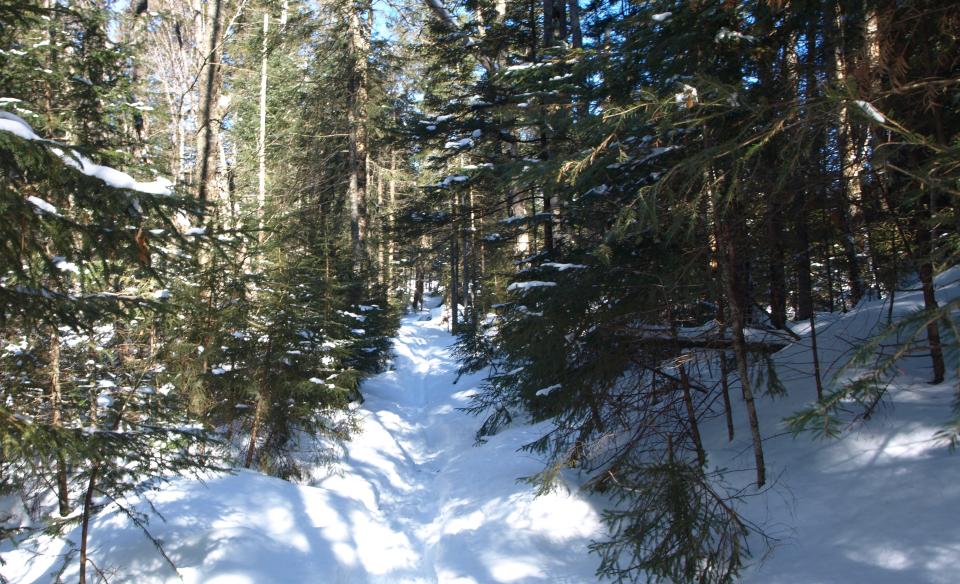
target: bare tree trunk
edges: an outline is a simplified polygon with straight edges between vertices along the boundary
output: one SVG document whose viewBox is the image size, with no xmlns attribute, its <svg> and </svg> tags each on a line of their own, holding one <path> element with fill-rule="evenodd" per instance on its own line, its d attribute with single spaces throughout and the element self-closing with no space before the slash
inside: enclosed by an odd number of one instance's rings
<svg viewBox="0 0 960 584">
<path fill-rule="evenodd" d="M 811 271 L 812 267 L 809 235 L 806 212 L 806 207 L 804 203 L 804 194 L 797 192 L 795 196 L 795 201 L 793 206 L 794 230 L 797 249 L 794 255 L 795 261 L 794 266 L 797 282 L 797 309 L 795 317 L 797 321 L 807 320 L 813 316 L 813 300 Z"/>
<path fill-rule="evenodd" d="M 451 313 L 451 333 L 455 335 L 459 332 L 458 326 L 459 310 L 459 253 L 458 230 L 460 229 L 459 212 L 458 206 L 455 198 L 451 203 L 453 220 L 451 224 L 452 225 L 451 242 L 451 284 L 449 294 L 449 301 Z"/>
<path fill-rule="evenodd" d="M 933 238 L 929 227 L 922 221 L 917 221 L 916 230 L 917 250 L 919 262 L 918 270 L 923 292 L 925 311 L 935 311 L 938 307 L 934 284 L 934 269 L 932 261 L 933 247 Z M 932 383 L 942 383 L 945 378 L 945 364 L 939 328 L 938 320 L 934 320 L 927 324 L 927 340 L 929 345 L 933 375 Z M 925 219 L 930 219 L 930 206 L 924 205 L 923 214 Z"/>
<path fill-rule="evenodd" d="M 261 245 L 264 241 L 266 193 L 266 129 L 267 107 L 268 69 L 268 38 L 270 17 L 266 10 L 263 15 L 261 58 L 261 68 L 259 106 L 258 162 L 258 180 L 257 203 L 258 233 L 258 241 Z"/>
<path fill-rule="evenodd" d="M 198 198 L 201 203 L 206 203 L 212 190 L 216 189 L 216 161 L 218 153 L 217 142 L 219 131 L 213 124 L 219 124 L 217 110 L 222 82 L 221 70 L 223 13 L 221 0 L 209 0 L 204 5 L 197 5 L 199 10 L 205 10 L 203 21 L 203 53 L 204 63 L 201 73 L 201 77 L 198 120 L 196 178 Z"/>
<path fill-rule="evenodd" d="M 553 45 L 554 37 L 554 30 L 555 26 L 554 21 L 554 0 L 543 0 L 543 43 L 544 47 L 549 47 Z"/>
<path fill-rule="evenodd" d="M 247 450 L 244 461 L 244 468 L 250 468 L 255 457 L 258 438 L 263 425 L 263 421 L 266 414 L 267 404 L 267 397 L 262 383 L 258 397 Z"/>
<path fill-rule="evenodd" d="M 515 185 L 511 184 L 507 186 L 507 207 L 508 217 L 519 217 L 527 214 L 527 208 L 525 203 L 518 196 L 517 190 Z M 530 254 L 531 246 L 530 235 L 525 229 L 519 233 L 515 242 L 514 249 L 515 255 L 519 258 L 525 257 Z M 507 152 L 508 158 L 512 161 L 519 159 L 519 151 L 516 143 L 510 142 L 507 146 Z"/>
<path fill-rule="evenodd" d="M 850 307 L 855 306 L 863 296 L 864 286 L 856 245 L 855 226 L 858 222 L 859 212 L 862 202 L 862 192 L 860 180 L 862 165 L 858 155 L 846 100 L 841 100 L 837 116 L 837 145 L 840 155 L 840 190 L 837 194 L 835 208 L 840 220 L 841 238 L 850 286 Z M 842 9 L 838 3 L 835 14 L 825 14 L 824 18 L 828 25 L 823 38 L 837 39 L 824 44 L 833 51 L 827 60 L 834 84 L 839 87 L 844 86 L 847 81 L 847 66 L 845 53 L 840 32 Z"/>
<path fill-rule="evenodd" d="M 347 8 L 348 12 L 347 17 L 349 26 L 351 69 L 348 85 L 349 97 L 348 115 L 349 135 L 349 175 L 348 198 L 350 212 L 351 246 L 355 272 L 360 272 L 365 262 L 366 212 L 367 134 L 366 130 L 367 86 L 367 57 L 369 44 L 364 15 L 358 13 L 359 6 L 350 3 Z M 363 10 L 368 10 L 367 6 L 363 4 Z"/>
<path fill-rule="evenodd" d="M 580 21 L 579 0 L 569 0 L 569 8 L 572 48 L 577 49 L 582 48 L 582 34 Z"/>
<path fill-rule="evenodd" d="M 80 558 L 79 576 L 78 580 L 80 584 L 86 584 L 86 567 L 89 560 L 88 555 L 88 547 L 89 525 L 92 514 L 93 500 L 93 495 L 101 465 L 101 461 L 96 461 L 92 467 L 87 488 L 84 495 L 82 516 L 81 523 L 81 535 Z"/>
<path fill-rule="evenodd" d="M 786 286 L 785 255 L 783 240 L 784 225 L 783 208 L 778 196 L 774 195 L 774 200 L 769 201 L 767 224 L 768 231 L 767 237 L 770 253 L 768 278 L 769 276 L 769 299 L 771 308 L 770 317 L 771 324 L 774 328 L 781 329 L 785 328 L 787 318 L 786 314 L 787 296 Z"/>
<path fill-rule="evenodd" d="M 765 484 L 765 464 L 762 446 L 762 440 L 754 396 L 749 375 L 749 368 L 744 329 L 746 322 L 745 309 L 750 305 L 745 302 L 746 294 L 743 288 L 744 275 L 737 272 L 742 263 L 741 252 L 741 239 L 743 215 L 738 209 L 730 205 L 723 209 L 715 199 L 713 204 L 716 214 L 717 243 L 721 261 L 721 272 L 728 304 L 733 337 L 732 343 L 752 437 L 756 468 L 757 488 Z M 716 189 L 712 194 L 716 198 Z"/>
<path fill-rule="evenodd" d="M 377 239 L 377 280 L 382 288 L 386 282 L 385 257 L 385 244 L 384 240 L 385 234 L 384 223 L 384 195 L 383 174 L 382 169 L 377 165 L 376 174 L 376 194 L 377 204 L 376 215 L 378 228 Z"/>
<path fill-rule="evenodd" d="M 59 332 L 55 326 L 51 328 L 50 343 L 50 393 L 51 425 L 55 428 L 63 428 L 62 401 L 62 393 L 60 373 L 60 352 L 61 346 Z M 70 514 L 68 478 L 66 462 L 62 454 L 58 451 L 56 463 L 57 490 L 59 513 L 64 517 Z"/>
<path fill-rule="evenodd" d="M 811 347 L 817 397 L 818 401 L 823 399 L 823 393 L 822 376 L 817 341 L 815 317 L 811 314 L 809 321 L 811 329 L 810 333 L 811 339 Z"/>
<path fill-rule="evenodd" d="M 395 151 L 391 151 L 391 162 L 388 186 L 387 232 L 386 284 L 388 297 L 391 294 L 394 284 L 393 268 L 395 255 L 395 241 L 393 233 L 394 227 L 394 213 L 396 201 L 396 188 L 397 156 Z"/>
<path fill-rule="evenodd" d="M 701 468 L 706 467 L 706 455 L 699 429 L 696 413 L 691 393 L 691 386 L 685 363 L 680 363 L 679 366 L 680 379 L 683 393 L 683 399 L 687 415 L 691 435 L 697 454 L 699 464 Z"/>
</svg>

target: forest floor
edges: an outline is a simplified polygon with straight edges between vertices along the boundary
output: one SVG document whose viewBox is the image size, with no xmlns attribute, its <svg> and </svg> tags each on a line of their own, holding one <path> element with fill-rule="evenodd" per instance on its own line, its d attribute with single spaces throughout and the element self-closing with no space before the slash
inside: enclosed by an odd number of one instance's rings
<svg viewBox="0 0 960 584">
<path fill-rule="evenodd" d="M 437 307 L 405 317 L 395 339 L 393 369 L 364 381 L 361 430 L 347 446 L 345 459 L 334 469 L 318 466 L 303 486 L 247 471 L 195 480 L 179 479 L 148 498 L 165 520 L 154 515 L 149 526 L 179 570 L 175 571 L 127 518 L 109 510 L 94 520 L 91 538 L 93 560 L 112 582 L 265 583 L 593 583 L 598 560 L 585 549 L 592 540 L 603 538 L 599 501 L 578 493 L 571 474 L 571 490 L 534 498 L 532 487 L 516 479 L 541 471 L 541 460 L 517 449 L 541 435 L 548 426 L 517 423 L 477 447 L 473 439 L 480 420 L 462 412 L 483 374 L 459 378 L 442 309 Z M 794 327 L 801 340 L 775 354 L 774 363 L 788 392 L 784 397 L 765 396 L 759 404 L 770 485 L 759 492 L 752 487 L 750 435 L 739 422 L 735 441 L 728 442 L 722 415 L 706 421 L 702 429 L 712 467 L 726 468 L 729 486 L 745 495 L 738 508 L 777 541 L 770 554 L 753 536 L 751 565 L 741 580 L 754 584 L 871 583 L 954 583 L 960 570 L 960 531 L 956 519 L 960 501 L 960 460 L 932 436 L 949 417 L 957 380 L 930 386 L 926 362 L 920 355 L 907 359 L 882 411 L 866 424 L 849 430 L 841 439 L 822 441 L 787 434 L 782 420 L 813 400 L 808 324 Z M 845 314 L 821 315 L 817 321 L 820 356 L 827 378 L 853 346 L 886 317 L 888 305 L 876 300 Z M 71 543 L 41 535 L 13 550 L 4 543 L 0 573 L 11 582 L 51 583 Z M 960 270 L 951 270 L 940 277 L 942 299 L 960 295 Z M 903 315 L 922 303 L 918 291 L 899 295 L 894 313 Z M 76 554 L 62 573 L 63 581 L 76 581 Z M 739 407 L 734 413 L 738 422 L 746 419 Z M 67 536 L 77 543 L 78 531 Z"/>
</svg>

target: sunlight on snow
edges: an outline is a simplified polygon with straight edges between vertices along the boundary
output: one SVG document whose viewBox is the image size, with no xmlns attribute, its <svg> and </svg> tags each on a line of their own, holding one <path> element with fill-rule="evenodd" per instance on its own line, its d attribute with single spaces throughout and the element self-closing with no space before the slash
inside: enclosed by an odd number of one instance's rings
<svg viewBox="0 0 960 584">
<path fill-rule="evenodd" d="M 897 433 L 885 432 L 881 433 L 865 431 L 857 435 L 847 436 L 827 451 L 828 461 L 825 471 L 834 469 L 838 472 L 849 472 L 852 467 L 863 467 L 880 464 L 887 464 L 899 461 L 927 459 L 943 449 L 943 445 L 932 438 L 938 429 L 926 424 L 913 423 L 906 425 Z"/>
<path fill-rule="evenodd" d="M 419 554 L 414 550 L 408 537 L 404 534 L 393 530 L 387 525 L 373 516 L 355 511 L 350 518 L 354 528 L 354 534 L 357 545 L 357 552 L 364 567 L 370 574 L 381 575 L 396 569 L 413 567 L 419 559 Z"/>
</svg>

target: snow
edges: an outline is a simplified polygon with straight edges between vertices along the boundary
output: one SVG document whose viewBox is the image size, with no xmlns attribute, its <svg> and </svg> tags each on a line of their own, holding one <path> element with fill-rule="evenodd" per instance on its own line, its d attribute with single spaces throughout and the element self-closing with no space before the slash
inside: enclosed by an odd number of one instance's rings
<svg viewBox="0 0 960 584">
<path fill-rule="evenodd" d="M 97 406 L 103 408 L 107 408 L 111 407 L 114 403 L 114 399 L 112 395 L 108 392 L 101 392 L 98 396 L 96 400 Z"/>
<path fill-rule="evenodd" d="M 543 65 L 542 63 L 525 62 L 523 63 L 507 66 L 505 70 L 507 72 L 512 72 L 535 68 L 539 67 Z"/>
<path fill-rule="evenodd" d="M 651 18 L 654 22 L 662 23 L 672 17 L 672 12 L 667 12 L 657 13 L 652 15 Z"/>
<path fill-rule="evenodd" d="M 42 140 L 33 130 L 31 126 L 20 117 L 5 111 L 0 111 L 0 131 L 11 133 L 21 138 L 29 140 Z M 3 98 L 8 103 L 13 102 L 13 98 Z"/>
<path fill-rule="evenodd" d="M 54 259 L 54 264 L 57 269 L 63 272 L 71 272 L 79 274 L 79 267 L 76 263 L 68 261 L 63 257 L 57 255 Z"/>
<path fill-rule="evenodd" d="M 583 194 L 584 197 L 595 195 L 602 195 L 606 194 L 612 190 L 607 184 L 601 184 L 590 189 Z"/>
<path fill-rule="evenodd" d="M 60 158 L 64 163 L 86 175 L 97 178 L 111 187 L 136 191 L 147 194 L 171 196 L 173 183 L 167 179 L 159 177 L 152 181 L 146 182 L 138 181 L 126 173 L 107 166 L 98 165 L 76 151 L 71 149 L 68 153 L 59 148 L 50 146 L 50 151 Z M 26 140 L 37 141 L 45 141 L 34 132 L 31 126 L 20 117 L 5 111 L 0 111 L 0 131 L 6 131 Z"/>
<path fill-rule="evenodd" d="M 542 397 L 548 396 L 552 393 L 561 389 L 563 385 L 559 384 L 555 384 L 538 390 L 534 395 Z"/>
<path fill-rule="evenodd" d="M 715 37 L 715 42 L 720 43 L 725 41 L 729 41 L 738 42 L 736 41 L 752 42 L 756 42 L 756 37 L 727 29 L 726 27 L 722 27 Z"/>
<path fill-rule="evenodd" d="M 674 97 L 676 103 L 682 108 L 691 107 L 699 101 L 698 96 L 698 90 L 694 87 L 687 84 L 683 84 L 680 92 L 676 93 Z"/>
<path fill-rule="evenodd" d="M 456 140 L 447 141 L 444 146 L 445 149 L 460 149 L 469 148 L 474 146 L 474 139 L 467 137 L 469 138 L 463 138 Z"/>
<path fill-rule="evenodd" d="M 468 181 L 470 177 L 463 175 L 455 175 L 444 177 L 440 183 L 437 185 L 442 188 L 446 188 L 455 183 L 462 183 Z"/>
<path fill-rule="evenodd" d="M 198 236 L 203 235 L 207 232 L 205 227 L 188 227 L 184 232 L 184 236 Z"/>
<path fill-rule="evenodd" d="M 456 409 L 467 405 L 483 375 L 463 376 L 455 386 L 457 365 L 448 349 L 454 341 L 438 313 L 424 322 L 417 313 L 404 319 L 394 342 L 395 369 L 369 379 L 363 384 L 362 430 L 347 447 L 347 455 L 338 473 L 316 468 L 309 485 L 299 485 L 244 470 L 199 480 L 178 479 L 147 496 L 166 520 L 154 516 L 148 527 L 178 567 L 178 573 L 165 563 L 147 539 L 120 514 L 109 509 L 91 522 L 91 557 L 99 568 L 111 574 L 110 582 L 276 584 L 295 582 L 343 583 L 584 584 L 596 582 L 597 557 L 588 554 L 585 547 L 602 533 L 598 510 L 580 494 L 559 491 L 535 498 L 530 486 L 516 480 L 542 470 L 540 459 L 516 450 L 546 430 L 544 425 L 511 427 L 477 448 L 473 434 L 480 420 Z M 68 547 L 64 540 L 42 536 L 16 550 L 4 543 L 2 575 L 13 583 L 48 582 Z M 78 580 L 75 555 L 61 578 L 64 582 Z M 79 527 L 67 535 L 79 542 Z M 148 512 L 145 502 L 136 508 Z"/>
<path fill-rule="evenodd" d="M 565 271 L 569 269 L 586 269 L 587 265 L 567 263 L 548 262 L 544 262 L 540 267 L 546 267 L 555 269 L 559 271 Z"/>
<path fill-rule="evenodd" d="M 891 387 L 887 406 L 865 423 L 848 429 L 840 439 L 818 441 L 806 434 L 795 438 L 785 431 L 782 420 L 812 402 L 815 392 L 811 379 L 809 323 L 798 324 L 793 330 L 803 339 L 773 356 L 789 395 L 778 399 L 764 398 L 759 405 L 768 476 L 775 483 L 770 491 L 751 498 L 741 510 L 749 519 L 758 521 L 782 541 L 765 560 L 748 571 L 742 581 L 748 584 L 787 584 L 864 582 L 890 584 L 906 582 L 937 584 L 954 582 L 960 566 L 960 534 L 951 511 L 960 505 L 960 468 L 957 457 L 933 436 L 947 420 L 957 383 L 956 377 L 938 385 L 929 385 L 929 357 L 920 353 L 900 364 L 900 375 Z M 889 303 L 879 300 L 865 303 L 847 314 L 817 315 L 818 353 L 828 381 L 854 343 L 885 323 Z M 740 427 L 735 442 L 708 453 L 714 465 L 748 469 L 751 455 L 746 427 Z M 939 277 L 938 299 L 945 302 L 960 295 L 960 269 L 954 268 Z M 923 306 L 922 292 L 898 292 L 894 313 L 902 317 Z M 706 441 L 726 445 L 722 420 L 714 420 L 703 429 Z M 744 420 L 745 414 L 738 407 L 734 419 Z"/>
<path fill-rule="evenodd" d="M 30 195 L 25 199 L 37 208 L 36 212 L 39 214 L 46 213 L 57 216 L 60 216 L 57 208 L 48 202 L 38 197 Z"/>
<path fill-rule="evenodd" d="M 106 166 L 98 165 L 75 151 L 65 154 L 60 148 L 50 148 L 57 155 L 68 165 L 88 176 L 95 177 L 114 188 L 131 190 L 147 194 L 162 195 L 171 195 L 173 182 L 161 177 L 149 182 L 138 181 L 126 173 Z"/>
<path fill-rule="evenodd" d="M 544 281 L 527 281 L 523 282 L 515 282 L 510 284 L 507 288 L 507 292 L 518 291 L 525 291 L 533 288 L 552 287 L 556 286 L 556 282 Z"/>
<path fill-rule="evenodd" d="M 854 103 L 872 120 L 880 124 L 886 123 L 886 117 L 870 103 L 862 100 L 855 100 Z"/>
</svg>

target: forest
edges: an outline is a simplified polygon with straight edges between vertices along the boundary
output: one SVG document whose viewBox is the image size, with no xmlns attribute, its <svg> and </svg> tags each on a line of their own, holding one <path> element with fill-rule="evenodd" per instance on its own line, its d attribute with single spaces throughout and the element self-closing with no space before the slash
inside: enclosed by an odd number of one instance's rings
<svg viewBox="0 0 960 584">
<path fill-rule="evenodd" d="M 555 516 L 588 500 L 596 530 L 550 554 L 584 559 L 575 572 L 550 572 L 545 561 L 449 571 L 411 543 L 413 562 L 401 572 L 378 571 L 360 555 L 316 581 L 344 582 L 951 582 L 960 538 L 954 526 L 916 521 L 947 554 L 874 575 L 837 565 L 835 578 L 784 569 L 775 559 L 800 511 L 779 511 L 784 488 L 799 500 L 820 491 L 800 453 L 910 434 L 917 460 L 930 460 L 914 495 L 895 505 L 876 494 L 877 508 L 934 519 L 960 501 L 960 3 L 955 0 L 0 0 L 0 582 L 147 582 L 149 571 L 96 542 L 113 521 L 127 522 L 168 573 L 155 581 L 216 581 L 156 532 L 169 517 L 151 495 L 229 476 L 320 488 L 367 475 L 358 465 L 376 418 L 395 433 L 379 408 L 416 411 L 413 426 L 445 420 L 428 447 L 459 455 L 536 460 L 501 492 L 553 502 Z M 485 489 L 482 466 L 441 468 L 463 472 L 463 501 Z M 836 485 L 851 507 L 866 474 Z M 398 442 L 418 474 L 432 459 Z M 228 581 L 302 581 L 280 572 Z M 447 495 L 411 478 L 428 500 Z M 817 529 L 796 531 L 796 539 L 817 538 Z"/>
</svg>

